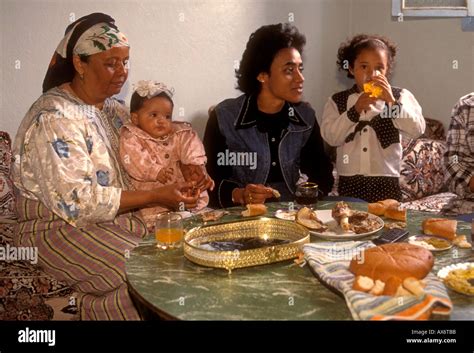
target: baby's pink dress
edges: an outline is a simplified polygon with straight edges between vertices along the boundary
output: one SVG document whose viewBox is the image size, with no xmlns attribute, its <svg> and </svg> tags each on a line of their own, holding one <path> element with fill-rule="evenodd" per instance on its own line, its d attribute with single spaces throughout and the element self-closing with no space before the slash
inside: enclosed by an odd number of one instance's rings
<svg viewBox="0 0 474 353">
<path fill-rule="evenodd" d="M 204 147 L 198 136 L 189 123 L 183 122 L 173 122 L 173 132 L 162 139 L 154 138 L 133 124 L 127 124 L 122 127 L 120 138 L 120 154 L 121 162 L 131 179 L 133 186 L 136 190 L 149 190 L 185 180 L 180 169 L 180 164 L 203 165 L 207 162 Z M 149 228 L 153 227 L 157 214 L 169 210 L 163 207 L 143 208 L 141 213 Z M 173 168 L 173 174 L 170 180 L 165 185 L 157 180 L 157 175 L 164 168 Z M 207 191 L 203 191 L 199 197 L 197 206 L 194 210 L 199 210 L 207 206 L 209 199 Z"/>
</svg>

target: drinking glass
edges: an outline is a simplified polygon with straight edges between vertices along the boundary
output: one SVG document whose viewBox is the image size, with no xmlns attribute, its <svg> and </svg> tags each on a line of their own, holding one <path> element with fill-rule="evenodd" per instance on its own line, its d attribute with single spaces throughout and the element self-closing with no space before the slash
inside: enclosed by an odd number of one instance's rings
<svg viewBox="0 0 474 353">
<path fill-rule="evenodd" d="M 158 215 L 155 226 L 155 236 L 157 243 L 157 247 L 163 249 L 177 248 L 182 245 L 184 232 L 183 230 L 182 217 L 180 214 L 172 212 L 167 212 Z"/>
<path fill-rule="evenodd" d="M 318 200 L 319 189 L 317 184 L 312 182 L 306 182 L 298 185 L 295 194 L 295 199 L 298 204 L 309 207 L 309 208 L 313 209 L 316 207 Z"/>
</svg>

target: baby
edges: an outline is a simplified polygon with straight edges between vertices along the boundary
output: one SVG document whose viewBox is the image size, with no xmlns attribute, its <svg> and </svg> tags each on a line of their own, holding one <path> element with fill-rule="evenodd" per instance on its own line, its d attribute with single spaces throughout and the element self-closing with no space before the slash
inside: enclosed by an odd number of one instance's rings
<svg viewBox="0 0 474 353">
<path fill-rule="evenodd" d="M 130 103 L 131 119 L 132 123 L 122 126 L 120 138 L 120 156 L 122 164 L 129 175 L 135 190 L 151 190 L 166 184 L 170 184 L 182 181 L 191 181 L 197 183 L 194 192 L 201 192 L 196 211 L 207 206 L 209 198 L 206 189 L 213 186 L 213 182 L 208 176 L 205 168 L 206 158 L 203 145 L 198 136 L 189 123 L 172 121 L 172 116 L 174 104 L 172 99 L 174 90 L 161 83 L 153 81 L 139 81 L 134 90 Z M 148 227 L 153 228 L 156 214 L 168 210 L 162 207 L 154 207 L 140 210 Z"/>
</svg>

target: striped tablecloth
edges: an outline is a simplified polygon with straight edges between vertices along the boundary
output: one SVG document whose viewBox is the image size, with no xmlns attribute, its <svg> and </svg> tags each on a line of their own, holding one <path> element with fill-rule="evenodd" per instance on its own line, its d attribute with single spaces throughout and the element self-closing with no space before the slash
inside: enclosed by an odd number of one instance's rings
<svg viewBox="0 0 474 353">
<path fill-rule="evenodd" d="M 352 242 L 330 242 L 306 244 L 303 248 L 306 260 L 319 280 L 342 293 L 355 320 L 426 320 L 435 315 L 439 315 L 440 319 L 449 317 L 452 307 L 451 301 L 441 280 L 431 273 L 425 278 L 426 286 L 424 296 L 405 296 L 401 297 L 385 296 L 376 296 L 352 289 L 353 282 L 355 277 L 349 270 L 349 263 L 352 258 L 361 259 L 361 251 L 375 245 L 369 241 L 363 242 L 350 241 Z"/>
</svg>

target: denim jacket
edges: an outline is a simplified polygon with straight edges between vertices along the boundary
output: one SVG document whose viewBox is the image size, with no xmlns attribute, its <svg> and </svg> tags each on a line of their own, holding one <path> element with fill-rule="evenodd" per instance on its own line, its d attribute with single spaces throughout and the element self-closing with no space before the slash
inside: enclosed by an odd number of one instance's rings
<svg viewBox="0 0 474 353">
<path fill-rule="evenodd" d="M 257 160 L 257 167 L 252 169 L 247 166 L 233 166 L 233 174 L 231 180 L 243 185 L 251 183 L 257 184 L 266 182 L 271 166 L 270 150 L 268 145 L 267 134 L 258 131 L 255 119 L 246 113 L 250 102 L 249 96 L 243 95 L 235 99 L 227 99 L 215 107 L 220 131 L 226 138 L 228 149 L 235 152 L 256 152 Z M 300 178 L 299 162 L 300 151 L 306 143 L 310 135 L 315 122 L 315 112 L 308 104 L 303 103 L 296 105 L 289 104 L 290 109 L 293 109 L 294 115 L 290 114 L 290 123 L 280 142 L 279 151 L 279 159 L 285 182 L 289 190 L 294 193 L 297 182 Z"/>
</svg>

